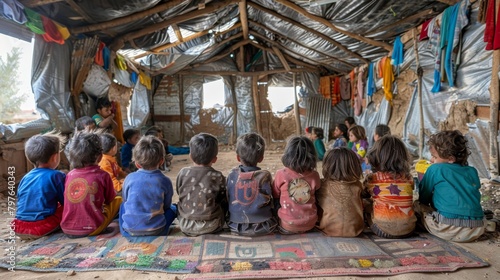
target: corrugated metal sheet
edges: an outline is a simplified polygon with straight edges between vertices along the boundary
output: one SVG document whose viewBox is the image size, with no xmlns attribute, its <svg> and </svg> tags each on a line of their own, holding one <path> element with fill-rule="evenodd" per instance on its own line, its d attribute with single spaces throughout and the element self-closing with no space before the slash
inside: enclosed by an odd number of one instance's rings
<svg viewBox="0 0 500 280">
<path fill-rule="evenodd" d="M 326 99 L 321 96 L 312 96 L 307 98 L 306 99 L 306 117 L 307 121 L 306 123 L 306 127 L 310 126 L 319 127 L 323 128 L 324 132 L 324 140 L 325 144 L 328 141 L 330 122 L 331 99 Z"/>
</svg>

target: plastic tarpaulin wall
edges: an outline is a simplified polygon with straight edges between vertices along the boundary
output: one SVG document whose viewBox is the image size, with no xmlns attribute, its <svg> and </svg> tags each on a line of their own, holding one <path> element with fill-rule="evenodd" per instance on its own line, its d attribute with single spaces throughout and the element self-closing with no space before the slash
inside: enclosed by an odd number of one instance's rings
<svg viewBox="0 0 500 280">
<path fill-rule="evenodd" d="M 70 71 L 70 45 L 66 43 L 63 45 L 45 42 L 40 36 L 36 36 L 35 41 L 33 57 L 32 76 L 32 88 L 35 96 L 36 108 L 40 113 L 42 118 L 50 121 L 53 127 L 63 132 L 70 132 L 73 130 L 74 114 L 70 101 L 69 77 Z"/>
<path fill-rule="evenodd" d="M 137 82 L 134 88 L 133 94 L 132 95 L 130 107 L 127 114 L 129 125 L 137 128 L 143 126 L 146 122 L 149 116 L 150 108 L 149 104 L 150 98 L 148 91 L 145 86 L 138 82 Z"/>
<path fill-rule="evenodd" d="M 237 123 L 238 135 L 240 135 L 249 132 L 256 131 L 255 124 L 255 117 L 253 101 L 252 90 L 252 77 L 245 77 L 237 76 L 235 83 L 235 87 L 237 102 L 238 112 L 237 119 Z"/>
<path fill-rule="evenodd" d="M 191 120 L 189 123 L 185 121 L 185 130 L 186 132 L 185 139 L 182 139 L 182 142 L 189 142 L 189 140 L 194 134 L 193 125 L 197 125 L 200 124 L 200 120 L 199 113 L 202 106 L 203 82 L 203 76 L 183 76 L 182 80 L 183 82 L 183 91 L 179 94 L 183 94 L 184 100 L 184 114 L 189 115 Z"/>
</svg>

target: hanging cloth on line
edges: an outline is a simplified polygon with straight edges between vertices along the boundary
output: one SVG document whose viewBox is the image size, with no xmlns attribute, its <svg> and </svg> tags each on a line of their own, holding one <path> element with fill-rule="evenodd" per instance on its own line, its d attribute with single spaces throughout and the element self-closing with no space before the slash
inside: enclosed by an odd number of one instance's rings
<svg viewBox="0 0 500 280">
<path fill-rule="evenodd" d="M 495 0 L 489 0 L 486 13 L 486 24 L 484 34 L 484 42 L 488 42 L 484 50 L 495 50 L 500 48 L 500 29 L 498 21 L 500 20 L 500 13 L 495 14 Z M 497 24 L 495 24 L 495 17 L 497 17 Z"/>
<path fill-rule="evenodd" d="M 384 94 L 386 99 L 392 107 L 392 100 L 393 96 L 392 91 L 392 87 L 394 80 L 393 68 L 390 60 L 386 58 L 385 63 L 385 64 L 383 68 L 383 80 Z"/>
</svg>

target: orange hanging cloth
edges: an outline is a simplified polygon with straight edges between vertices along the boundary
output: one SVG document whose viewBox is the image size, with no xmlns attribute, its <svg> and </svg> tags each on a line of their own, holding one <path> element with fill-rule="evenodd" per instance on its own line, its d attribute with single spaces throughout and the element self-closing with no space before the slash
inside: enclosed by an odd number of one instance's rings
<svg viewBox="0 0 500 280">
<path fill-rule="evenodd" d="M 391 63 L 391 59 L 385 59 L 383 67 L 383 85 L 385 97 L 388 102 L 389 100 L 389 102 L 392 107 L 392 100 L 393 96 L 392 91 L 392 85 L 394 81 L 393 67 Z"/>
</svg>

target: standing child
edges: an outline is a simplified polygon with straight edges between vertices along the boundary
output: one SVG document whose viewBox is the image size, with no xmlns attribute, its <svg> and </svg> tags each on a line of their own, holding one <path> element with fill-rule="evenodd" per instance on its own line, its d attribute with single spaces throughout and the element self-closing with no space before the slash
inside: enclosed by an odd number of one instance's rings
<svg viewBox="0 0 500 280">
<path fill-rule="evenodd" d="M 35 239 L 49 234 L 59 229 L 59 225 L 62 217 L 64 200 L 64 182 L 66 175 L 59 171 L 55 170 L 59 164 L 60 160 L 60 149 L 63 143 L 62 138 L 59 134 L 54 134 L 51 133 L 43 135 L 36 135 L 27 140 L 25 147 L 25 154 L 27 159 L 36 167 L 22 178 L 18 186 L 16 215 L 13 229 L 21 239 Z"/>
<path fill-rule="evenodd" d="M 309 137 L 313 142 L 318 158 L 318 160 L 322 161 L 325 153 L 325 146 L 323 142 L 324 134 L 324 132 L 322 128 L 317 127 L 313 127 Z"/>
<path fill-rule="evenodd" d="M 157 137 L 151 136 L 143 136 L 134 148 L 133 153 L 134 160 L 139 169 L 135 172 L 127 176 L 123 188 L 123 203 L 120 208 L 120 230 L 123 236 L 143 236 L 158 235 L 163 236 L 168 235 L 170 226 L 175 218 L 177 209 L 172 203 L 173 189 L 171 180 L 167 177 L 159 170 L 159 166 L 164 163 L 165 149 L 161 141 Z"/>
<path fill-rule="evenodd" d="M 131 164 L 132 160 L 132 150 L 139 140 L 140 136 L 140 131 L 136 129 L 128 129 L 124 131 L 123 136 L 126 142 L 122 147 L 121 150 L 121 160 L 122 166 L 125 172 L 129 173 L 134 170 L 135 170 L 135 165 Z"/>
<path fill-rule="evenodd" d="M 318 203 L 319 229 L 329 236 L 344 237 L 353 237 L 358 235 L 364 230 L 363 205 L 361 195 L 363 186 L 360 180 L 362 173 L 358 158 L 354 152 L 346 147 L 339 147 L 329 151 L 325 157 L 322 170 L 324 179 L 323 178 L 321 187 L 316 194 Z"/>
<path fill-rule="evenodd" d="M 467 160 L 470 152 L 467 146 L 467 139 L 458 131 L 443 131 L 431 136 L 428 142 L 431 154 L 431 165 L 425 173 L 419 186 L 419 200 L 416 204 L 416 209 L 421 217 L 421 221 L 427 230 L 432 234 L 443 239 L 458 242 L 467 242 L 474 241 L 483 234 L 485 229 L 484 216 L 480 203 L 480 183 L 477 171 L 474 167 L 468 166 Z"/>
<path fill-rule="evenodd" d="M 192 137 L 189 144 L 190 148 L 190 157 L 195 165 L 181 169 L 177 176 L 176 185 L 177 192 L 179 196 L 178 213 L 178 218 L 180 227 L 183 233 L 190 236 L 197 236 L 202 234 L 215 233 L 223 229 L 227 209 L 226 182 L 224 175 L 219 171 L 215 170 L 212 166 L 217 160 L 218 148 L 218 140 L 213 135 L 206 133 L 201 133 Z"/>
<path fill-rule="evenodd" d="M 413 203 L 413 196 L 414 182 L 410 172 L 410 156 L 403 142 L 398 137 L 388 135 L 375 142 L 374 146 L 370 151 L 367 156 L 369 163 L 372 167 L 373 173 L 366 176 L 364 183 L 371 197 L 368 201 L 369 203 L 365 209 L 367 213 L 367 220 L 373 232 L 377 235 L 384 238 L 402 238 L 411 235 L 415 227 L 416 219 L 412 205 Z"/>
<path fill-rule="evenodd" d="M 289 139 L 282 158 L 282 162 L 286 168 L 281 169 L 276 172 L 273 188 L 273 196 L 276 201 L 279 201 L 280 207 L 278 211 L 279 223 L 279 231 L 284 234 L 302 233 L 314 228 L 317 220 L 317 210 L 315 196 L 316 190 L 320 188 L 321 183 L 319 174 L 316 170 L 317 160 L 316 152 L 313 144 L 311 140 L 304 136 L 296 136 Z"/>
<path fill-rule="evenodd" d="M 105 171 L 110 175 L 113 182 L 113 185 L 116 192 L 121 192 L 122 188 L 123 182 L 127 174 L 124 172 L 118 164 L 115 156 L 116 156 L 118 148 L 117 140 L 114 135 L 108 133 L 104 133 L 100 135 L 101 144 L 103 151 L 103 156 L 99 163 L 100 168 Z"/>
<path fill-rule="evenodd" d="M 239 137 L 236 144 L 236 148 L 237 160 L 242 164 L 237 168 L 233 169 L 228 176 L 227 187 L 229 210 L 229 220 L 228 225 L 232 233 L 249 236 L 256 236 L 269 234 L 273 232 L 277 226 L 277 222 L 273 215 L 272 180 L 272 176 L 269 171 L 260 169 L 257 164 L 263 161 L 265 149 L 265 141 L 258 133 L 248 133 Z"/>
<path fill-rule="evenodd" d="M 112 110 L 112 104 L 109 100 L 108 98 L 99 98 L 96 102 L 96 108 L 97 114 L 96 114 L 92 117 L 96 123 L 97 127 L 105 129 L 109 131 L 113 131 L 117 126 L 116 122 L 114 121 L 114 117 L 115 115 Z"/>
<path fill-rule="evenodd" d="M 335 139 L 334 144 L 333 142 L 332 148 L 342 147 L 347 146 L 349 136 L 348 135 L 348 129 L 346 125 L 344 124 L 338 123 L 340 124 L 337 124 L 334 131 L 333 132 L 333 136 Z"/>
<path fill-rule="evenodd" d="M 105 171 L 101 170 L 98 163 L 102 157 L 102 148 L 100 138 L 97 134 L 93 133 L 82 132 L 75 135 L 70 150 L 70 162 L 73 169 L 67 175 L 65 183 L 64 202 L 64 208 L 61 226 L 63 232 L 73 237 L 81 237 L 97 235 L 106 229 L 118 212 L 122 199 L 116 195 L 110 175 Z"/>
<path fill-rule="evenodd" d="M 364 159 L 368 150 L 369 145 L 367 140 L 366 135 L 365 129 L 361 126 L 354 126 L 349 129 L 349 139 L 352 144 L 353 142 L 352 149 L 356 154 L 357 155 L 363 170 L 364 171 L 368 169 L 368 167 Z"/>
</svg>

